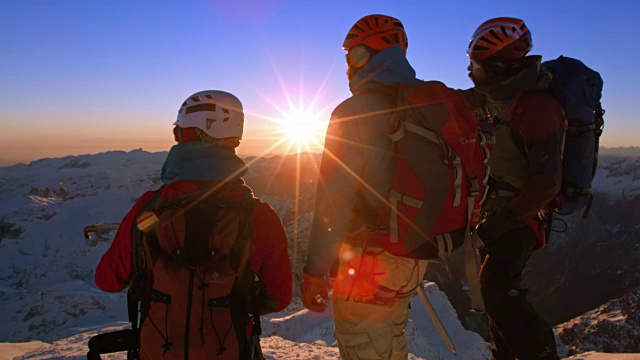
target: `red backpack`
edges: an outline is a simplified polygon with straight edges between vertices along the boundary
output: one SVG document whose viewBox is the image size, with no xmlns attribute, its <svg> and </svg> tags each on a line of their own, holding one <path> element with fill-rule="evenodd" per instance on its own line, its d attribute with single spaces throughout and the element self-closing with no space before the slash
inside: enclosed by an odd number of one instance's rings
<svg viewBox="0 0 640 360">
<path fill-rule="evenodd" d="M 397 99 L 396 132 L 390 136 L 395 143 L 396 167 L 393 185 L 389 198 L 391 204 L 390 231 L 385 248 L 390 252 L 399 256 L 421 259 L 447 258 L 451 252 L 462 245 L 465 238 L 478 222 L 488 176 L 488 163 L 491 147 L 488 134 L 477 119 L 475 114 L 462 95 L 447 87 L 443 83 L 434 81 L 421 82 L 400 85 Z M 425 188 L 425 177 L 432 176 L 426 172 L 428 165 L 421 155 L 432 148 L 431 142 L 439 145 L 443 160 L 449 169 L 450 187 L 446 189 L 435 189 L 430 191 L 447 191 L 447 200 L 433 228 L 429 233 L 425 233 L 427 218 L 421 208 L 430 206 L 430 193 Z"/>
<path fill-rule="evenodd" d="M 252 326 L 259 331 L 259 312 L 251 302 L 255 292 L 254 275 L 251 270 L 251 235 L 250 217 L 259 201 L 250 195 L 243 198 L 230 200 L 225 196 L 219 196 L 224 188 L 211 195 L 203 193 L 191 194 L 176 198 L 158 200 L 152 212 L 143 213 L 139 219 L 139 226 L 144 229 L 143 246 L 145 269 L 151 282 L 150 289 L 141 304 L 140 353 L 141 358 L 161 359 L 166 358 L 195 359 L 252 359 L 256 357 L 252 352 Z"/>
</svg>

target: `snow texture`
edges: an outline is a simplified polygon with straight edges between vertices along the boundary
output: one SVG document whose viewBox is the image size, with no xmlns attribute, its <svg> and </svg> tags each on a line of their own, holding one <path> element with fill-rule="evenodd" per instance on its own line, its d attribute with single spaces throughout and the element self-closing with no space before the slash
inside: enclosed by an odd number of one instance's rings
<svg viewBox="0 0 640 360">
<path fill-rule="evenodd" d="M 4 264 L 0 269 L 0 359 L 85 359 L 87 339 L 96 334 L 120 329 L 126 326 L 126 302 L 124 293 L 105 293 L 96 288 L 93 278 L 96 265 L 108 247 L 115 232 L 96 234 L 90 239 L 84 239 L 83 226 L 99 223 L 118 223 L 143 192 L 160 187 L 159 172 L 166 154 L 135 150 L 130 152 L 114 151 L 103 153 L 34 161 L 28 165 L 20 164 L 0 169 L 0 263 Z M 316 180 L 304 178 L 302 183 L 292 187 L 290 177 L 273 178 L 292 163 L 286 159 L 266 159 L 254 158 L 247 179 L 254 181 L 256 193 L 275 208 L 286 227 L 294 271 L 297 275 L 305 254 L 312 214 Z M 329 311 L 319 314 L 308 312 L 296 298 L 286 310 L 264 317 L 262 346 L 268 359 L 336 359 L 339 355 L 332 333 L 333 325 Z M 489 358 L 489 345 L 478 335 L 463 328 L 446 296 L 432 283 L 425 283 L 425 290 L 457 348 L 457 358 L 450 353 L 417 295 L 412 301 L 412 314 L 406 329 L 410 359 L 448 359 L 483 360 Z M 640 193 L 638 160 L 624 158 L 608 165 L 607 170 L 598 172 L 598 188 L 612 195 L 636 196 Z M 575 359 L 603 360 L 622 359 L 640 359 L 640 355 L 624 355 L 586 353 Z M 589 316 L 608 316 L 611 322 L 625 321 L 610 311 Z M 317 164 L 311 155 L 310 170 L 297 173 L 312 174 Z M 124 353 L 102 357 L 108 359 L 125 359 Z M 592 350 L 587 343 L 578 350 Z M 269 184 L 274 184 L 277 190 L 269 191 Z M 298 194 L 291 194 L 292 189 L 298 189 Z M 271 176 L 268 183 L 261 181 Z M 606 351 L 620 351 L 612 348 Z"/>
</svg>

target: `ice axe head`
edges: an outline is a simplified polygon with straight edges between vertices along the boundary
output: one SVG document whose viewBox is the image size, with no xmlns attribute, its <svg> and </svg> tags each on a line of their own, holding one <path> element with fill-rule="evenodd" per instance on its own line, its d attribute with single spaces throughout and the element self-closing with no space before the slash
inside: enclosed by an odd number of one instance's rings
<svg viewBox="0 0 640 360">
<path fill-rule="evenodd" d="M 118 223 L 107 223 L 105 224 L 97 224 L 89 225 L 84 227 L 84 236 L 87 240 L 91 239 L 91 233 L 104 233 L 116 230 L 118 229 L 119 225 Z"/>
</svg>

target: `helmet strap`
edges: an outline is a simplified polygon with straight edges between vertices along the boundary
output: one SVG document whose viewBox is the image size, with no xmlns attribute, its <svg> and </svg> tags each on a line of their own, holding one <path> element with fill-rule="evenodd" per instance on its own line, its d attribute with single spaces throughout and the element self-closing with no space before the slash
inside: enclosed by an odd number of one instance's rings
<svg viewBox="0 0 640 360">
<path fill-rule="evenodd" d="M 173 129 L 174 139 L 177 143 L 182 143 L 184 142 L 183 138 L 182 129 L 183 128 L 178 125 L 175 125 Z"/>
</svg>

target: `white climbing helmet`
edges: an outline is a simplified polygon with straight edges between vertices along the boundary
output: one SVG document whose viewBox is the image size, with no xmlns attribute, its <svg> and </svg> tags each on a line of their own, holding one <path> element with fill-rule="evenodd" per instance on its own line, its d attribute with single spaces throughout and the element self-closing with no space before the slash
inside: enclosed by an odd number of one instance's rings
<svg viewBox="0 0 640 360">
<path fill-rule="evenodd" d="M 182 128 L 195 127 L 200 129 L 213 138 L 222 138 L 237 137 L 242 139 L 244 120 L 244 116 L 242 104 L 238 98 L 231 94 L 223 91 L 213 90 L 206 90 L 194 94 L 188 97 L 183 103 L 177 115 L 177 120 L 174 124 Z"/>
</svg>

